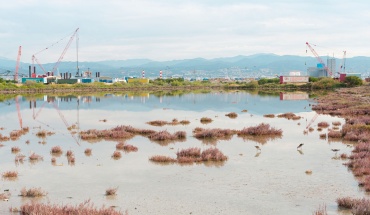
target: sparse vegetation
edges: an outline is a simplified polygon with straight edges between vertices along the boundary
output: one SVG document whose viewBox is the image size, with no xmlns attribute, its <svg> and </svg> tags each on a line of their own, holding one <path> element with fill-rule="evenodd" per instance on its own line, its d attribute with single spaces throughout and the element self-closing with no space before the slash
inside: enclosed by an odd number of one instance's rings
<svg viewBox="0 0 370 215">
<path fill-rule="evenodd" d="M 148 159 L 153 162 L 166 163 L 172 163 L 178 161 L 175 159 L 167 156 L 157 155 L 155 156 L 153 156 Z"/>
<path fill-rule="evenodd" d="M 114 188 L 108 188 L 105 193 L 106 196 L 116 195 L 116 193 L 118 189 L 118 187 Z"/>
<path fill-rule="evenodd" d="M 18 172 L 16 171 L 7 171 L 3 173 L 2 172 L 2 177 L 5 178 L 17 178 L 18 176 Z"/>
<path fill-rule="evenodd" d="M 271 128 L 269 124 L 261 123 L 260 125 L 254 126 L 244 128 L 237 133 L 239 137 L 240 136 L 246 136 L 250 135 L 255 136 L 261 136 L 265 135 L 270 136 L 281 136 L 283 131 L 281 129 L 277 129 L 272 127 Z"/>
<path fill-rule="evenodd" d="M 20 152 L 20 148 L 18 147 L 12 147 L 11 150 L 12 153 L 16 153 Z"/>
<path fill-rule="evenodd" d="M 263 117 L 270 118 L 275 118 L 275 115 L 273 114 L 266 114 L 262 116 L 265 116 Z"/>
<path fill-rule="evenodd" d="M 54 146 L 53 148 L 52 146 L 50 153 L 55 155 L 59 155 L 63 153 L 63 151 L 61 147 L 59 146 Z"/>
<path fill-rule="evenodd" d="M 112 158 L 116 159 L 120 159 L 122 156 L 121 152 L 120 151 L 116 151 L 112 154 Z"/>
<path fill-rule="evenodd" d="M 44 191 L 40 188 L 29 188 L 31 189 L 22 188 L 20 192 L 20 196 L 25 197 L 41 197 L 47 195 L 47 192 Z"/>
<path fill-rule="evenodd" d="M 112 207 L 106 208 L 107 207 L 96 208 L 93 203 L 90 202 L 90 199 L 80 204 L 74 206 L 70 205 L 61 205 L 46 203 L 41 203 L 33 201 L 25 203 L 21 205 L 19 210 L 14 208 L 10 208 L 10 212 L 18 211 L 21 214 L 37 214 L 42 215 L 46 214 L 69 215 L 73 214 L 84 215 L 123 215 L 123 213 L 116 211 Z"/>
<path fill-rule="evenodd" d="M 230 118 L 237 118 L 238 114 L 234 112 L 232 112 L 230 113 L 224 115 L 227 116 Z"/>
<path fill-rule="evenodd" d="M 294 120 L 299 120 L 301 117 L 294 114 L 295 113 L 290 112 L 288 113 L 286 113 L 277 115 L 277 117 L 281 118 L 285 118 L 289 120 L 291 119 Z"/>
<path fill-rule="evenodd" d="M 206 117 L 202 117 L 200 120 L 201 123 L 203 124 L 207 124 L 212 122 L 213 120 L 210 118 Z"/>
<path fill-rule="evenodd" d="M 326 206 L 325 204 L 321 205 L 320 205 L 318 209 L 315 211 L 314 211 L 313 215 L 328 215 L 327 211 Z"/>
<path fill-rule="evenodd" d="M 84 155 L 90 156 L 92 152 L 92 149 L 91 148 L 87 148 L 88 149 L 85 149 L 84 153 L 86 154 Z"/>
<path fill-rule="evenodd" d="M 29 157 L 30 161 L 38 161 L 43 159 L 43 157 L 42 156 L 35 153 L 32 153 Z"/>
<path fill-rule="evenodd" d="M 56 133 L 53 132 L 44 130 L 41 130 L 37 132 L 36 135 L 37 137 L 44 138 L 47 136 L 50 136 Z"/>
</svg>

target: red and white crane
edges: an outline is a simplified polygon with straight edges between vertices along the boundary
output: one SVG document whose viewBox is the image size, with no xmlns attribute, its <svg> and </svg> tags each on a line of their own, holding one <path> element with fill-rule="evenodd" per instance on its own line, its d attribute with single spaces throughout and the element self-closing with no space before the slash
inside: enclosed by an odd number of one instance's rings
<svg viewBox="0 0 370 215">
<path fill-rule="evenodd" d="M 324 69 L 325 69 L 330 77 L 332 77 L 332 72 L 323 61 L 319 55 L 317 53 L 307 41 L 306 44 L 308 48 L 309 48 L 319 62 L 323 65 L 325 65 Z M 306 51 L 307 53 L 307 50 Z"/>
<path fill-rule="evenodd" d="M 18 82 L 18 74 L 20 61 L 21 53 L 21 46 L 19 46 L 18 54 L 16 64 L 14 79 L 14 81 Z"/>
<path fill-rule="evenodd" d="M 55 64 L 51 72 L 55 72 L 59 64 L 64 57 L 73 40 L 76 36 L 79 29 L 78 27 L 74 32 L 70 38 L 70 39 L 67 44 L 58 60 Z M 36 61 L 37 65 L 38 64 L 45 74 L 47 73 L 40 62 L 36 57 L 36 55 L 44 51 L 49 49 L 49 47 L 46 47 L 46 48 L 32 55 L 32 67 L 34 67 L 34 62 Z M 62 40 L 64 39 L 64 38 L 55 43 L 50 46 L 51 47 L 58 43 Z M 78 42 L 78 39 L 75 40 Z M 78 49 L 78 45 L 77 43 L 77 47 Z"/>
</svg>

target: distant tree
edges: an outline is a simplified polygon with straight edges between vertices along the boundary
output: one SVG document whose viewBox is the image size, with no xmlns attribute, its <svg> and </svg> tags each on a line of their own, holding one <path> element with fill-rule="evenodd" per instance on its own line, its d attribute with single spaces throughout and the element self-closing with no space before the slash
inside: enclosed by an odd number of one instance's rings
<svg viewBox="0 0 370 215">
<path fill-rule="evenodd" d="M 362 79 L 356 76 L 347 76 L 344 81 L 345 84 L 347 84 L 347 86 L 352 87 L 357 86 L 361 86 L 363 84 Z"/>
<path fill-rule="evenodd" d="M 309 82 L 316 82 L 320 79 L 319 78 L 315 77 L 309 77 Z"/>
</svg>

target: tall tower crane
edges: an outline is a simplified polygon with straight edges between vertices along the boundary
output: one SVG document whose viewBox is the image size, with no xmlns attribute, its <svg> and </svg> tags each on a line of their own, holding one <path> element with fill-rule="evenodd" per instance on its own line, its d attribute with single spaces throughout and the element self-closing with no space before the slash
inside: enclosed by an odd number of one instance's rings
<svg viewBox="0 0 370 215">
<path fill-rule="evenodd" d="M 319 62 L 323 65 L 325 65 L 325 68 L 324 68 L 327 72 L 330 77 L 332 77 L 332 70 L 331 72 L 330 68 L 328 68 L 326 64 L 324 64 L 323 60 L 321 58 L 317 53 L 311 46 L 307 41 L 306 43 L 307 47 L 309 48 Z M 307 53 L 307 50 L 306 51 Z"/>
<path fill-rule="evenodd" d="M 18 82 L 18 74 L 20 61 L 21 53 L 21 46 L 19 46 L 18 54 L 16 64 L 14 79 L 14 81 Z"/>
</svg>

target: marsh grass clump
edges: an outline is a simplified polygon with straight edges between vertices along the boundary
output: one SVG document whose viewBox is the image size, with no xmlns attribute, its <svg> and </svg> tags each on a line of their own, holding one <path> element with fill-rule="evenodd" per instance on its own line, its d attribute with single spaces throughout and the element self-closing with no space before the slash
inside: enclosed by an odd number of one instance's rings
<svg viewBox="0 0 370 215">
<path fill-rule="evenodd" d="M 186 137 L 186 132 L 184 131 L 178 131 L 173 134 L 171 134 L 167 131 L 165 130 L 163 131 L 159 131 L 149 135 L 148 138 L 153 141 L 163 142 L 180 141 L 184 140 Z"/>
<path fill-rule="evenodd" d="M 206 117 L 202 117 L 200 120 L 201 123 L 203 124 L 207 124 L 212 122 L 213 120 L 210 118 Z"/>
<path fill-rule="evenodd" d="M 176 152 L 177 158 L 183 157 L 198 158 L 201 156 L 201 149 L 196 147 L 192 148 L 186 149 Z"/>
<path fill-rule="evenodd" d="M 327 135 L 326 133 L 321 133 L 323 134 L 319 134 L 320 139 L 326 139 Z"/>
<path fill-rule="evenodd" d="M 52 146 L 50 153 L 56 155 L 61 155 L 63 152 L 62 148 L 59 146 L 54 146 L 53 148 Z"/>
<path fill-rule="evenodd" d="M 116 151 L 112 154 L 112 158 L 115 159 L 119 159 L 123 156 L 122 155 L 120 151 Z"/>
<path fill-rule="evenodd" d="M 308 131 L 311 132 L 315 131 L 314 130 L 314 128 L 310 127 L 309 127 Z"/>
<path fill-rule="evenodd" d="M 4 201 L 10 198 L 10 193 L 0 193 L 0 200 Z"/>
<path fill-rule="evenodd" d="M 68 157 L 73 157 L 74 155 L 73 151 L 71 150 L 67 150 L 66 155 Z"/>
<path fill-rule="evenodd" d="M 84 152 L 86 156 L 90 156 L 92 153 L 92 149 L 90 148 L 86 148 Z"/>
<path fill-rule="evenodd" d="M 226 140 L 231 138 L 236 132 L 235 130 L 227 129 L 221 129 L 217 128 L 211 129 L 204 129 L 198 127 L 193 130 L 194 136 L 195 137 L 198 139 L 206 140 L 213 139 L 215 140 L 220 139 Z"/>
<path fill-rule="evenodd" d="M 149 160 L 153 162 L 166 163 L 172 163 L 177 161 L 176 159 L 166 156 L 158 155 L 156 155 L 149 158 Z"/>
<path fill-rule="evenodd" d="M 108 196 L 116 195 L 118 188 L 118 187 L 114 188 L 110 188 L 106 189 L 105 195 Z"/>
<path fill-rule="evenodd" d="M 17 178 L 18 176 L 18 172 L 16 171 L 7 171 L 3 173 L 2 172 L 2 177 L 5 178 Z"/>
<path fill-rule="evenodd" d="M 51 163 L 54 164 L 56 163 L 56 158 L 54 157 L 51 158 Z"/>
<path fill-rule="evenodd" d="M 31 189 L 22 188 L 20 192 L 20 196 L 25 197 L 40 197 L 48 195 L 46 194 L 48 193 L 44 191 L 40 188 L 29 188 Z"/>
<path fill-rule="evenodd" d="M 16 164 L 21 163 L 23 163 L 25 158 L 26 158 L 26 156 L 21 154 L 17 154 L 15 157 L 15 162 Z"/>
<path fill-rule="evenodd" d="M 341 138 L 342 138 L 342 133 L 338 131 L 337 131 L 332 130 L 328 132 L 328 138 L 338 138 L 336 139 Z"/>
<path fill-rule="evenodd" d="M 202 161 L 225 161 L 229 158 L 223 154 L 219 149 L 215 148 L 210 148 L 205 150 L 201 153 L 201 157 Z"/>
<path fill-rule="evenodd" d="M 237 118 L 238 114 L 234 112 L 230 112 L 230 113 L 224 115 L 227 116 L 230 118 Z"/>
<path fill-rule="evenodd" d="M 20 148 L 18 147 L 12 147 L 11 150 L 12 153 L 16 153 L 20 152 Z"/>
<path fill-rule="evenodd" d="M 42 131 L 38 131 L 36 134 L 37 137 L 44 138 L 47 136 L 50 136 L 56 133 L 53 132 L 44 130 L 40 130 Z"/>
<path fill-rule="evenodd" d="M 162 120 L 156 120 L 154 121 L 150 121 L 146 123 L 153 126 L 163 126 L 167 124 L 167 122 Z"/>
<path fill-rule="evenodd" d="M 254 126 L 244 128 L 237 133 L 239 137 L 240 136 L 246 136 L 250 135 L 255 136 L 261 136 L 265 135 L 272 136 L 281 136 L 283 131 L 280 129 L 276 129 L 270 126 L 269 124 L 261 123 L 260 125 Z"/>
<path fill-rule="evenodd" d="M 93 203 L 90 202 L 90 200 L 88 200 L 75 206 L 71 205 L 65 205 L 59 204 L 61 205 L 46 203 L 41 203 L 33 201 L 25 203 L 20 206 L 19 214 L 37 214 L 44 215 L 42 214 L 67 215 L 77 214 L 80 215 L 123 215 L 123 212 L 115 211 L 113 207 L 105 208 L 107 207 L 96 208 Z M 10 210 L 13 211 L 12 207 Z"/>
<path fill-rule="evenodd" d="M 339 207 L 345 208 L 347 209 L 351 209 L 351 213 L 357 215 L 366 215 L 370 214 L 370 200 L 368 199 L 363 198 L 361 199 L 356 199 L 348 197 L 343 197 L 345 198 L 339 198 L 336 200 Z"/>
<path fill-rule="evenodd" d="M 116 149 L 119 150 L 123 150 L 124 149 L 125 143 L 124 142 L 120 142 L 116 144 Z"/>
<path fill-rule="evenodd" d="M 182 125 L 186 125 L 190 124 L 190 121 L 188 120 L 181 120 L 179 123 Z"/>
<path fill-rule="evenodd" d="M 341 122 L 340 121 L 339 121 L 332 122 L 332 125 L 335 126 L 340 126 L 341 124 Z"/>
<path fill-rule="evenodd" d="M 42 156 L 35 153 L 32 153 L 29 157 L 30 161 L 36 161 L 43 160 L 43 157 Z"/>
<path fill-rule="evenodd" d="M 262 116 L 265 116 L 263 117 L 270 118 L 275 118 L 275 115 L 273 114 L 266 114 Z"/>
<path fill-rule="evenodd" d="M 126 152 L 134 152 L 138 151 L 138 148 L 135 146 L 129 144 L 125 144 L 127 145 L 124 145 L 123 150 Z"/>
<path fill-rule="evenodd" d="M 294 120 L 299 120 L 301 117 L 294 114 L 295 113 L 289 112 L 287 113 L 285 113 L 277 115 L 278 118 L 285 118 L 289 120 L 291 119 Z"/>
<path fill-rule="evenodd" d="M 328 122 L 319 122 L 318 125 L 319 128 L 326 128 L 330 126 Z"/>
</svg>

